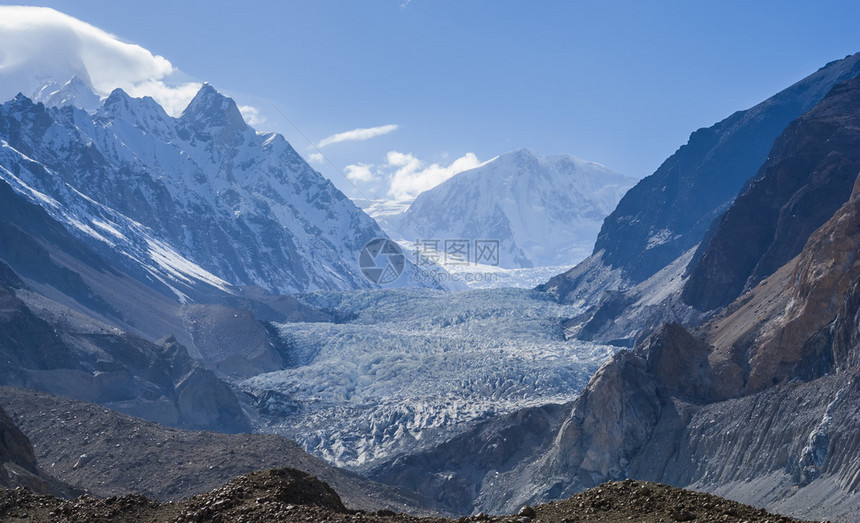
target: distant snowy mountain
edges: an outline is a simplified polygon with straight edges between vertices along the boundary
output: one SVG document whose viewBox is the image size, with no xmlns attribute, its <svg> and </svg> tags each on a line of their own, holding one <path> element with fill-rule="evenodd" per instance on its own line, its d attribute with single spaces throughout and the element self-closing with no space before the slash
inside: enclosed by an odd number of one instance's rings
<svg viewBox="0 0 860 523">
<path fill-rule="evenodd" d="M 93 112 L 100 106 L 100 97 L 95 93 L 90 85 L 75 74 L 68 82 L 61 85 L 51 82 L 45 85 L 33 95 L 34 102 L 40 102 L 49 107 L 57 107 L 74 106 L 89 112 Z"/>
<path fill-rule="evenodd" d="M 78 102 L 93 102 L 84 80 L 74 79 L 62 86 L 43 89 L 40 95 L 49 107 L 20 96 L 0 106 L 0 177 L 102 252 L 110 251 L 154 280 L 170 287 L 182 298 L 187 286 L 199 282 L 211 286 L 254 286 L 280 293 L 324 289 L 376 288 L 359 269 L 359 252 L 369 240 L 386 236 L 376 223 L 308 165 L 280 134 L 257 132 L 245 123 L 234 101 L 205 84 L 179 118 L 170 117 L 152 98 L 134 99 L 118 88 L 91 114 L 73 106 Z M 408 272 L 415 269 L 407 260 L 405 273 L 394 285 L 417 285 Z"/>
<path fill-rule="evenodd" d="M 433 189 L 419 195 L 406 211 L 399 215 L 380 209 L 370 209 L 371 214 L 382 214 L 389 234 L 407 242 L 422 240 L 439 241 L 439 251 L 445 256 L 445 240 L 487 240 L 498 243 L 498 257 L 489 264 L 509 269 L 572 265 L 589 255 L 604 218 L 612 211 L 625 192 L 635 183 L 635 179 L 614 172 L 602 165 L 568 156 L 537 157 L 525 148 L 501 156 L 479 167 L 459 174 Z M 476 261 L 477 248 L 473 242 L 471 257 Z"/>
</svg>

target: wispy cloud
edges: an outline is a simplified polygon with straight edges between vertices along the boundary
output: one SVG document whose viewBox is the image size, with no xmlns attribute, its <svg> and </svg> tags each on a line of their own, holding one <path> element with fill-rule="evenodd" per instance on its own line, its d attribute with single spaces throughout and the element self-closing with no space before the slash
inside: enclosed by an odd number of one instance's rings
<svg viewBox="0 0 860 523">
<path fill-rule="evenodd" d="M 332 144 L 349 141 L 360 141 L 367 140 L 372 138 L 390 133 L 398 129 L 398 125 L 394 124 L 380 126 L 369 128 L 359 128 L 335 134 L 325 138 L 318 144 L 319 149 Z"/>
</svg>

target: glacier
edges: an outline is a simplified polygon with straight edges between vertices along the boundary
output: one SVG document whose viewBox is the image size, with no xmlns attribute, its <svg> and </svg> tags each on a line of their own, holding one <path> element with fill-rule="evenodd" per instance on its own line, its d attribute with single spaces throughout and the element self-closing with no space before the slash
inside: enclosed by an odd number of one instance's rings
<svg viewBox="0 0 860 523">
<path fill-rule="evenodd" d="M 282 434 L 300 443 L 305 449 L 338 466 L 360 471 L 441 442 L 471 427 L 475 422 L 530 406 L 573 401 L 597 368 L 618 350 L 614 347 L 563 338 L 562 321 L 580 312 L 577 307 L 555 303 L 530 290 L 507 288 L 446 292 L 421 289 L 394 289 L 345 292 L 322 292 L 300 295 L 306 303 L 331 311 L 348 320 L 340 323 L 290 323 L 276 325 L 280 335 L 294 356 L 292 368 L 264 374 L 233 384 L 250 400 L 258 430 Z"/>
</svg>

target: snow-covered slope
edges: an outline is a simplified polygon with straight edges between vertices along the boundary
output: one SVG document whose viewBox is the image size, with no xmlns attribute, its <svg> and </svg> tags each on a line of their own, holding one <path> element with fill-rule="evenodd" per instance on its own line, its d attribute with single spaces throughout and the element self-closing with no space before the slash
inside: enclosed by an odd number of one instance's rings
<svg viewBox="0 0 860 523">
<path fill-rule="evenodd" d="M 457 239 L 480 240 L 498 240 L 500 248 L 498 266 L 505 268 L 519 268 L 573 265 L 590 254 L 604 217 L 609 214 L 626 191 L 635 183 L 635 179 L 618 174 L 597 163 L 584 161 L 567 155 L 538 157 L 524 148 L 501 156 L 477 168 L 458 174 L 435 188 L 420 194 L 405 213 L 399 216 L 386 216 L 390 235 L 409 242 L 418 239 L 451 240 Z"/>
<path fill-rule="evenodd" d="M 0 139 L 2 143 L 0 176 L 66 225 L 74 234 L 143 266 L 143 271 L 169 285 L 190 278 L 218 285 L 258 286 L 277 293 L 327 289 L 373 288 L 377 285 L 363 276 L 358 265 L 359 252 L 369 240 L 386 236 L 375 222 L 304 161 L 281 135 L 257 132 L 244 122 L 235 103 L 205 84 L 180 117 L 172 118 L 151 98 L 134 99 L 118 88 L 91 114 L 65 103 L 84 98 L 84 83 L 74 80 L 45 96 L 55 107 L 45 107 L 21 95 L 0 106 Z M 415 269 L 409 263 L 400 285 L 416 285 L 408 272 Z"/>
<path fill-rule="evenodd" d="M 572 401 L 598 367 L 616 351 L 612 347 L 562 339 L 561 320 L 579 312 L 575 307 L 559 305 L 524 289 L 467 290 L 453 294 L 413 288 L 345 293 L 316 293 L 302 297 L 313 305 L 355 317 L 347 323 L 292 323 L 279 325 L 280 334 L 296 359 L 292 368 L 262 375 L 246 380 L 239 386 L 255 398 L 263 430 L 281 433 L 301 443 L 306 449 L 335 464 L 361 470 L 431 446 L 472 427 L 474 422 L 529 406 Z"/>
</svg>

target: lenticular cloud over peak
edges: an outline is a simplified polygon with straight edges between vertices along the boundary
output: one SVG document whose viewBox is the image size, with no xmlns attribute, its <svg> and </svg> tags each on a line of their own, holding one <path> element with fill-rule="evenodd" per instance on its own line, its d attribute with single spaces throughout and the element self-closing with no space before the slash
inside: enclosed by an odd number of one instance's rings
<svg viewBox="0 0 860 523">
<path fill-rule="evenodd" d="M 105 96 L 118 86 L 134 96 L 152 95 L 171 114 L 179 114 L 197 90 L 199 84 L 171 84 L 170 77 L 177 71 L 168 60 L 138 45 L 123 42 L 115 36 L 89 24 L 50 8 L 21 6 L 0 6 L 0 99 L 8 99 L 20 92 L 31 97 L 47 84 L 62 85 L 75 75 L 91 87 L 96 94 Z"/>
</svg>

